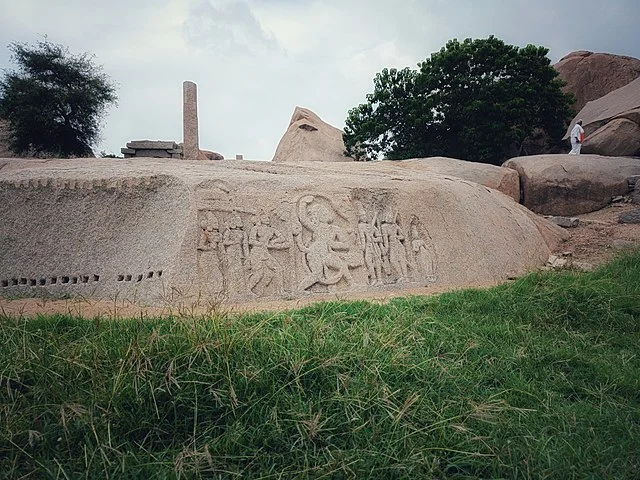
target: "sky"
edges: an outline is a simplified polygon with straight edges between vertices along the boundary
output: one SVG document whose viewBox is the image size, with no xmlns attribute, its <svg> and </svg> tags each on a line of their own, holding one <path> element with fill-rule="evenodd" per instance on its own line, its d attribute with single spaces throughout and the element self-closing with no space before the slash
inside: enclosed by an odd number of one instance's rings
<svg viewBox="0 0 640 480">
<path fill-rule="evenodd" d="M 366 100 L 366 94 L 372 91 L 375 74 L 385 68 L 414 67 L 452 39 L 485 38 L 492 34 L 510 44 L 521 46 L 529 44 L 547 46 L 552 64 L 576 49 L 640 57 L 640 0 L 397 0 L 0 0 L 0 70 L 11 69 L 9 45 L 12 41 L 33 44 L 42 39 L 67 46 L 74 53 L 90 52 L 116 85 L 119 101 L 105 115 L 101 141 L 94 151 L 118 154 L 128 141 L 141 139 L 182 141 L 182 81 L 189 80 L 197 83 L 200 149 L 216 151 L 231 159 L 241 153 L 245 159 L 271 160 L 296 106 L 308 107 L 328 123 L 342 129 L 349 110 Z"/>
</svg>

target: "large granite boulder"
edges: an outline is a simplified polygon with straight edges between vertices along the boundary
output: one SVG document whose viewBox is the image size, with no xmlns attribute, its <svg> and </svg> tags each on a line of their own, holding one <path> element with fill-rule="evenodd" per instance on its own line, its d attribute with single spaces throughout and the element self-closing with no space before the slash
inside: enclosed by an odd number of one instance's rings
<svg viewBox="0 0 640 480">
<path fill-rule="evenodd" d="M 630 83 L 594 101 L 587 103 L 572 122 L 566 133 L 565 138 L 569 137 L 571 129 L 578 119 L 582 119 L 585 132 L 585 140 L 581 152 L 612 156 L 633 156 L 640 155 L 640 144 L 638 138 L 638 129 L 640 129 L 640 77 Z"/>
<path fill-rule="evenodd" d="M 579 111 L 589 102 L 597 99 L 631 82 L 640 76 L 640 60 L 636 58 L 606 53 L 595 53 L 588 51 L 577 51 L 569 54 L 561 59 L 554 67 L 559 73 L 559 77 L 567 83 L 563 90 L 572 93 L 576 98 L 575 110 Z"/>
<path fill-rule="evenodd" d="M 632 156 L 640 154 L 640 124 L 625 118 L 616 118 L 603 126 L 590 135 L 585 141 L 583 148 L 584 153 L 609 154 L 619 156 Z"/>
<path fill-rule="evenodd" d="M 423 172 L 410 162 L 384 166 L 384 162 L 324 164 L 316 162 L 289 164 L 243 161 L 204 162 L 139 159 L 53 160 L 46 161 L 12 160 L 10 168 L 0 170 L 0 296 L 81 296 L 108 299 L 128 299 L 149 303 L 233 300 L 238 302 L 271 298 L 276 299 L 374 293 L 427 286 L 442 288 L 493 284 L 542 266 L 567 233 L 495 190 L 455 177 Z"/>
<path fill-rule="evenodd" d="M 382 166 L 389 166 L 397 165 L 403 168 L 422 172 L 453 176 L 480 184 L 499 191 L 509 196 L 518 202 L 520 197 L 518 174 L 512 169 L 476 162 L 471 162 L 445 157 L 431 157 L 427 158 L 410 159 L 401 161 L 389 161 L 381 162 Z"/>
<path fill-rule="evenodd" d="M 515 169 L 519 173 L 523 205 L 534 212 L 547 215 L 557 215 L 570 216 L 598 210 L 609 204 L 613 196 L 626 195 L 629 191 L 629 178 L 640 174 L 640 159 L 620 157 L 607 157 L 595 155 L 539 155 L 535 156 L 519 157 L 507 161 L 502 166 Z"/>
<path fill-rule="evenodd" d="M 519 177 L 517 172 L 512 169 L 474 162 L 470 162 L 446 157 L 428 157 L 402 160 L 383 160 L 367 162 L 356 162 L 355 165 L 349 163 L 347 168 L 351 171 L 356 172 L 360 171 L 364 173 L 374 171 L 387 174 L 393 174 L 405 176 L 412 171 L 422 174 L 434 174 L 455 177 L 467 181 L 474 182 L 499 191 L 519 202 Z M 315 169 L 325 171 L 329 173 L 336 172 L 339 167 L 336 163 L 326 162 L 318 162 L 313 165 Z"/>
<path fill-rule="evenodd" d="M 342 136 L 343 131 L 330 125 L 322 120 L 314 113 L 306 108 L 296 107 L 284 136 L 280 140 L 273 159 L 274 162 L 291 163 L 306 161 L 329 162 L 350 162 L 355 159 L 344 156 L 345 146 Z"/>
</svg>

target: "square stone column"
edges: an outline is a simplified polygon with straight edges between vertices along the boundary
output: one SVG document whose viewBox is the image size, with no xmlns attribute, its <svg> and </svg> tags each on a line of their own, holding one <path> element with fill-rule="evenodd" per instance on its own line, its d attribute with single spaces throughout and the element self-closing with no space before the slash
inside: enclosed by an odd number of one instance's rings
<svg viewBox="0 0 640 480">
<path fill-rule="evenodd" d="M 199 142 L 198 125 L 197 102 L 197 86 L 194 82 L 188 81 L 183 81 L 183 158 L 186 159 L 194 160 L 199 158 Z"/>
</svg>

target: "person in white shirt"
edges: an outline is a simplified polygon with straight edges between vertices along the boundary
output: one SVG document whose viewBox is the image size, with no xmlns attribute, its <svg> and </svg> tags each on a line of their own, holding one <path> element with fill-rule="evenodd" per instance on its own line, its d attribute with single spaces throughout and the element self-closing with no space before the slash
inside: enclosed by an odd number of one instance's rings
<svg viewBox="0 0 640 480">
<path fill-rule="evenodd" d="M 582 127 L 583 120 L 579 119 L 573 128 L 570 135 L 571 150 L 568 154 L 576 155 L 580 154 L 581 149 L 584 138 L 584 130 Z"/>
</svg>

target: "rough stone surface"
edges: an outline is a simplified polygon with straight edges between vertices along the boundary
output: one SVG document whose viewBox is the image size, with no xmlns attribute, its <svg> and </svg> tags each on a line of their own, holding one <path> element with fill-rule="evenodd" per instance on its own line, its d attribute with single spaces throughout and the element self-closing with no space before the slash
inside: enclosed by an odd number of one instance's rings
<svg viewBox="0 0 640 480">
<path fill-rule="evenodd" d="M 569 261 L 568 259 L 559 257 L 555 255 L 550 255 L 545 265 L 545 266 L 550 268 L 553 269 L 559 269 L 567 267 Z"/>
<path fill-rule="evenodd" d="M 128 149 L 143 150 L 169 150 L 178 148 L 178 146 L 175 142 L 171 141 L 151 140 L 134 140 L 127 143 L 126 145 Z"/>
<path fill-rule="evenodd" d="M 570 216 L 595 211 L 609 204 L 613 196 L 628 194 L 628 177 L 640 174 L 640 158 L 608 157 L 593 155 L 537 155 L 539 156 L 518 157 L 507 161 L 502 166 L 515 169 L 519 173 L 522 196 L 521 203 L 534 212 L 546 215 Z"/>
<path fill-rule="evenodd" d="M 224 156 L 219 153 L 211 151 L 203 150 L 199 151 L 203 157 L 204 156 L 207 160 L 224 160 Z"/>
<path fill-rule="evenodd" d="M 400 161 L 390 161 L 378 162 L 382 166 L 390 166 L 398 165 L 405 169 L 409 169 L 429 173 L 454 176 L 465 180 L 474 182 L 502 192 L 518 202 L 520 198 L 519 175 L 513 169 L 475 162 L 471 162 L 444 157 L 432 157 L 428 158 L 412 159 Z"/>
<path fill-rule="evenodd" d="M 197 87 L 195 83 L 186 80 L 183 84 L 183 157 L 186 159 L 198 159 L 201 157 L 199 147 L 198 121 L 197 104 Z"/>
<path fill-rule="evenodd" d="M 594 101 L 587 103 L 570 124 L 564 138 L 568 139 L 571 130 L 578 119 L 582 119 L 585 132 L 585 141 L 582 148 L 582 152 L 614 156 L 624 151 L 624 155 L 640 155 L 640 148 L 638 144 L 638 140 L 633 138 L 640 128 L 640 77 L 630 83 Z M 608 123 L 613 123 L 612 127 L 604 128 Z"/>
<path fill-rule="evenodd" d="M 284 136 L 280 140 L 273 159 L 274 162 L 289 163 L 294 163 L 306 161 L 329 162 L 352 162 L 353 158 L 344 156 L 345 148 L 341 130 L 330 125 L 322 120 L 314 113 L 306 108 L 296 107 Z"/>
<path fill-rule="evenodd" d="M 605 154 L 616 156 L 631 156 L 640 152 L 640 126 L 639 124 L 625 118 L 617 118 L 604 125 L 589 136 L 582 148 L 583 153 Z"/>
<path fill-rule="evenodd" d="M 563 91 L 572 93 L 576 98 L 575 110 L 579 111 L 590 101 L 596 100 L 613 91 L 631 82 L 640 76 L 640 60 L 636 58 L 605 53 L 595 53 L 587 51 L 577 51 L 569 54 L 560 60 L 554 67 L 559 73 L 559 77 L 567 83 Z"/>
<path fill-rule="evenodd" d="M 632 210 L 633 211 L 625 212 L 620 214 L 618 219 L 619 223 L 636 224 L 640 223 L 640 209 Z"/>
<path fill-rule="evenodd" d="M 321 298 L 325 295 L 356 292 L 374 293 L 427 285 L 449 287 L 496 283 L 542 266 L 567 233 L 496 191 L 462 179 L 394 166 L 391 170 L 378 162 L 326 164 L 310 162 L 295 165 L 245 161 L 223 162 L 174 161 L 158 159 L 100 159 L 92 160 L 12 160 L 10 168 L 0 169 L 0 236 L 0 294 L 7 296 L 83 296 L 107 299 L 127 299 L 156 304 L 183 302 L 187 305 L 196 299 L 246 301 L 261 299 Z"/>
<path fill-rule="evenodd" d="M 154 158 L 182 158 L 182 147 L 172 141 L 133 140 L 135 141 L 128 142 L 126 148 L 121 148 L 121 152 L 124 156 L 124 158 L 145 157 Z"/>
<path fill-rule="evenodd" d="M 634 184 L 634 188 L 630 196 L 631 203 L 638 204 L 640 204 L 640 182 L 638 182 Z"/>
<path fill-rule="evenodd" d="M 552 216 L 547 218 L 554 224 L 564 228 L 576 228 L 579 224 L 579 219 L 574 217 Z"/>
</svg>

